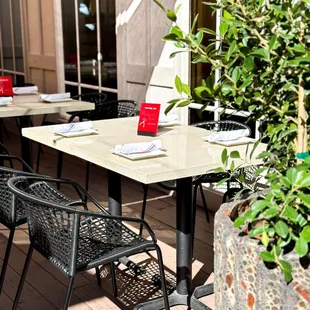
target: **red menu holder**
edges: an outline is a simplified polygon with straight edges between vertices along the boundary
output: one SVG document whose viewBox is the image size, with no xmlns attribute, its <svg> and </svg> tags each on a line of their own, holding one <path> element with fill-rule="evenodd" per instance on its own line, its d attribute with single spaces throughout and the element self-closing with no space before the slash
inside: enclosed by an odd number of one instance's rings
<svg viewBox="0 0 310 310">
<path fill-rule="evenodd" d="M 148 103 L 142 103 L 140 107 L 140 114 L 137 133 L 139 135 L 152 136 L 156 136 L 158 131 L 158 126 L 160 110 L 160 104 Z"/>
<path fill-rule="evenodd" d="M 9 96 L 13 96 L 13 90 L 11 77 L 7 76 L 1 76 L 0 79 L 0 96 L 5 96 L 3 97 Z"/>
</svg>

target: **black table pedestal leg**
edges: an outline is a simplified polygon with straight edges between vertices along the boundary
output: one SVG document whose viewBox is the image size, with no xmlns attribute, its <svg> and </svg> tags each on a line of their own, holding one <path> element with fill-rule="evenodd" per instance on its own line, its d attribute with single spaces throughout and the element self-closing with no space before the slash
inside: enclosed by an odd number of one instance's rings
<svg viewBox="0 0 310 310">
<path fill-rule="evenodd" d="M 32 146 L 31 140 L 28 140 L 30 139 L 23 137 L 21 134 L 21 148 L 22 158 L 32 169 L 33 165 L 32 148 Z M 31 127 L 31 116 L 21 116 L 20 119 L 20 123 L 21 131 L 23 127 L 24 128 Z"/>
<path fill-rule="evenodd" d="M 121 175 L 112 171 L 108 171 L 108 203 L 109 211 L 112 215 L 116 215 L 121 216 L 122 214 L 122 192 Z M 141 274 L 145 271 L 143 269 L 134 263 L 129 259 L 126 257 L 124 257 L 120 259 L 119 258 L 119 262 L 126 266 L 131 270 L 137 275 Z"/>
<path fill-rule="evenodd" d="M 191 306 L 192 280 L 192 256 L 193 258 L 192 239 L 193 230 L 192 223 L 193 210 L 192 197 L 192 177 L 177 180 L 177 200 L 176 205 L 177 221 L 176 225 L 177 231 L 177 268 L 176 291 L 168 296 L 170 307 L 180 305 Z M 163 297 L 140 304 L 135 307 L 135 310 L 153 310 L 164 309 Z"/>
</svg>

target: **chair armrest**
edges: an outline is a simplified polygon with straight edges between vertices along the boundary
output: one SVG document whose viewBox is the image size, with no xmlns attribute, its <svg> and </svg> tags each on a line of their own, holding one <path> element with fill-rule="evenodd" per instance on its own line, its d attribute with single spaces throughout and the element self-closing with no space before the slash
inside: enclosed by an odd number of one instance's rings
<svg viewBox="0 0 310 310">
<path fill-rule="evenodd" d="M 14 168 L 13 160 L 14 160 L 22 164 L 25 169 L 26 167 L 27 172 L 34 173 L 34 170 L 22 159 L 16 156 L 10 155 L 4 155 L 0 154 L 0 160 L 6 160 L 10 162 L 10 167 L 13 168 Z"/>
</svg>

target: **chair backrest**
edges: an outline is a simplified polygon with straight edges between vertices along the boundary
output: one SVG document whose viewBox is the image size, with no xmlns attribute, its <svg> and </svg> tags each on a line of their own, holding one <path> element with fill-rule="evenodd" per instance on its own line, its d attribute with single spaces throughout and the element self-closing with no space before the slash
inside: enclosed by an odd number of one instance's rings
<svg viewBox="0 0 310 310">
<path fill-rule="evenodd" d="M 130 100 L 117 100 L 113 101 L 109 101 L 105 102 L 98 107 L 98 115 L 102 121 L 102 119 L 110 119 L 117 118 L 130 117 L 135 115 L 137 110 L 138 103 L 136 101 Z"/>
<path fill-rule="evenodd" d="M 14 192 L 15 199 L 20 199 L 25 207 L 27 215 L 29 234 L 31 243 L 38 252 L 61 269 L 67 274 L 72 274 L 74 262 L 74 254 L 77 250 L 78 230 L 80 223 L 80 215 L 76 212 L 77 208 L 69 207 L 54 199 L 54 196 L 49 196 L 50 185 L 42 181 L 32 183 L 31 178 L 23 177 L 11 178 L 9 182 L 10 190 Z"/>
<path fill-rule="evenodd" d="M 18 176 L 30 176 L 34 174 L 10 168 L 4 167 L 0 167 L 0 198 L 1 202 L 0 213 L 0 223 L 11 229 L 22 224 L 26 223 L 27 219 L 26 214 L 26 210 L 23 205 L 18 199 L 14 204 L 12 198 L 12 194 L 8 188 L 7 183 L 10 178 Z M 13 159 L 13 157 L 7 155 L 7 160 Z M 2 154 L 1 158 L 5 157 Z"/>
<path fill-rule="evenodd" d="M 100 120 L 101 106 L 106 100 L 108 96 L 104 93 L 100 92 L 96 92 L 94 93 L 83 94 L 76 96 L 72 97 L 73 99 L 88 102 L 94 103 L 95 105 L 95 109 L 90 111 L 81 111 L 77 113 L 77 114 L 81 122 L 83 119 L 92 120 Z"/>
<path fill-rule="evenodd" d="M 216 131 L 229 131 L 243 129 L 247 129 L 249 132 L 249 136 L 251 131 L 250 128 L 246 125 L 235 121 L 227 120 L 220 120 L 218 121 L 207 121 L 195 123 L 190 126 L 192 126 L 207 129 L 205 130 Z"/>
<path fill-rule="evenodd" d="M 9 155 L 9 152 L 8 151 L 0 141 L 0 154 L 7 155 Z"/>
</svg>

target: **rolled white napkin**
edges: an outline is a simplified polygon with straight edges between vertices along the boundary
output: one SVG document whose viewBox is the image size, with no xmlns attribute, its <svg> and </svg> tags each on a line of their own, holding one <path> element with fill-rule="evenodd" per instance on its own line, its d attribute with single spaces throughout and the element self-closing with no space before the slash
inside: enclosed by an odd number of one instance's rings
<svg viewBox="0 0 310 310">
<path fill-rule="evenodd" d="M 41 94 L 40 97 L 41 100 L 50 100 L 48 101 L 59 100 L 70 99 L 71 97 L 71 95 L 69 91 L 68 93 L 64 93 L 50 94 Z"/>
<path fill-rule="evenodd" d="M 241 130 L 225 131 L 215 132 L 207 136 L 203 137 L 204 140 L 210 142 L 229 141 L 237 140 L 241 138 L 249 136 L 249 130 L 247 129 L 239 129 Z"/>
<path fill-rule="evenodd" d="M 38 87 L 36 86 L 29 86 L 25 87 L 14 87 L 13 90 L 14 94 L 18 95 L 27 94 L 37 93 L 38 91 Z"/>
<path fill-rule="evenodd" d="M 162 144 L 161 140 L 157 139 L 150 142 L 149 142 L 130 143 L 126 144 L 116 145 L 114 149 L 114 153 L 119 154 L 128 154 L 126 155 L 132 154 L 145 153 L 152 152 L 157 150 L 162 149 Z"/>
<path fill-rule="evenodd" d="M 164 115 L 166 114 L 161 114 L 159 117 L 159 123 L 166 123 L 173 122 L 178 120 L 178 115 L 176 114 L 172 114 Z"/>
<path fill-rule="evenodd" d="M 71 132 L 79 132 L 88 131 L 89 129 L 93 129 L 93 125 L 91 121 L 87 121 L 85 122 L 81 122 L 65 124 L 56 125 L 50 128 L 50 132 L 52 133 L 59 134 L 65 134 Z"/>
<path fill-rule="evenodd" d="M 0 97 L 0 104 L 6 104 L 14 102 L 13 101 L 13 97 Z"/>
</svg>

